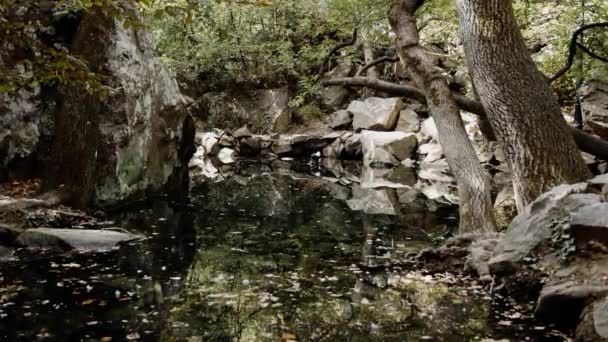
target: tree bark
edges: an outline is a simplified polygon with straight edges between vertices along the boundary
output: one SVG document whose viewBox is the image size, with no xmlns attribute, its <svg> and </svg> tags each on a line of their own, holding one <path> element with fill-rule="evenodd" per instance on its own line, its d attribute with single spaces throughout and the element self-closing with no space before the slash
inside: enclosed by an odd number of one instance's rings
<svg viewBox="0 0 608 342">
<path fill-rule="evenodd" d="M 460 215 L 460 233 L 471 232 L 489 232 L 496 231 L 492 213 L 491 189 L 489 176 L 481 166 L 477 157 L 473 146 L 469 139 L 460 115 L 459 109 L 446 80 L 437 70 L 425 51 L 420 47 L 415 15 L 414 14 L 422 1 L 402 0 L 393 0 L 389 12 L 389 21 L 397 36 L 397 43 L 400 59 L 418 86 L 424 92 L 428 106 L 437 127 L 440 142 L 451 170 L 458 182 Z"/>
<path fill-rule="evenodd" d="M 542 194 L 558 184 L 578 182 L 590 177 L 590 173 L 577 149 L 568 125 L 563 117 L 557 100 L 551 92 L 545 78 L 536 67 L 526 47 L 514 17 L 510 0 L 457 0 L 457 5 L 468 67 L 486 112 L 513 172 L 513 183 L 518 211 Z"/>
</svg>

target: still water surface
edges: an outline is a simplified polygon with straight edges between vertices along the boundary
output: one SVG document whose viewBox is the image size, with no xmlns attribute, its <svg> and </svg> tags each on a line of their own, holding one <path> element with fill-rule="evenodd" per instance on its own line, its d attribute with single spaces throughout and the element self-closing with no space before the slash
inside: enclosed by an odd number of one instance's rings
<svg viewBox="0 0 608 342">
<path fill-rule="evenodd" d="M 122 227 L 148 236 L 146 240 L 124 246 L 115 252 L 92 255 L 35 256 L 10 264 L 4 264 L 0 270 L 0 340 L 5 341 L 301 341 L 465 341 L 509 339 L 513 341 L 530 340 L 546 341 L 551 338 L 550 330 L 527 318 L 527 308 L 510 306 L 486 293 L 472 281 L 451 274 L 429 275 L 408 265 L 405 255 L 431 245 L 455 227 L 454 208 L 431 202 L 404 189 L 363 189 L 304 171 L 299 173 L 261 169 L 253 167 L 225 180 L 193 187 L 190 205 L 179 206 L 157 199 L 115 214 L 114 220 Z"/>
</svg>

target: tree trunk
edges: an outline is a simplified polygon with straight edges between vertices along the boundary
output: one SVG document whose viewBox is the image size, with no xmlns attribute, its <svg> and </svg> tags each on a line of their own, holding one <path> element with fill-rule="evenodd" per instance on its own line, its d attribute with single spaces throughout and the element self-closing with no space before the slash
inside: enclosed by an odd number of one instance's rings
<svg viewBox="0 0 608 342">
<path fill-rule="evenodd" d="M 477 119 L 477 123 L 481 133 L 484 138 L 488 141 L 495 141 L 497 140 L 493 130 L 487 116 L 478 116 Z M 479 97 L 478 93 L 474 84 L 472 84 L 472 90 L 475 101 L 479 101 Z"/>
<path fill-rule="evenodd" d="M 362 36 L 362 44 L 361 44 L 365 62 L 366 65 L 374 61 L 375 60 L 373 48 L 368 39 L 368 35 L 364 31 L 361 36 Z M 378 78 L 378 73 L 377 68 L 374 66 L 367 69 L 367 77 L 374 78 Z"/>
<path fill-rule="evenodd" d="M 495 230 L 490 192 L 491 188 L 489 176 L 481 166 L 470 141 L 461 118 L 459 109 L 446 80 L 435 68 L 425 51 L 420 47 L 415 15 L 414 14 L 421 1 L 403 0 L 393 0 L 389 12 L 389 21 L 397 36 L 397 46 L 401 60 L 416 83 L 425 94 L 428 105 L 438 130 L 439 140 L 451 170 L 458 183 L 460 211 L 460 232 L 490 232 Z"/>
<path fill-rule="evenodd" d="M 559 184 L 582 181 L 589 177 L 590 173 L 577 149 L 569 128 L 561 113 L 557 100 L 551 92 L 544 77 L 536 67 L 526 47 L 514 17 L 509 0 L 457 0 L 457 4 L 468 67 L 491 124 L 500 142 L 513 172 L 513 182 L 517 206 L 520 210 L 544 192 Z"/>
</svg>

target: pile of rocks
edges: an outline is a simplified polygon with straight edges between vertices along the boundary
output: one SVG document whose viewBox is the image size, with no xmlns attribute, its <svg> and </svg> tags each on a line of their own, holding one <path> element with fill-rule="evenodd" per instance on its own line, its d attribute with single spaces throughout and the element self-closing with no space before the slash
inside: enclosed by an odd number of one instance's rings
<svg viewBox="0 0 608 342">
<path fill-rule="evenodd" d="M 582 183 L 559 186 L 541 196 L 514 219 L 506 233 L 494 249 L 492 258 L 488 262 L 489 269 L 494 276 L 505 279 L 514 278 L 519 279 L 518 274 L 528 272 L 542 285 L 535 312 L 537 317 L 565 327 L 576 327 L 576 339 L 582 341 L 599 341 L 608 340 L 608 266 L 608 175 L 603 175 Z"/>
<path fill-rule="evenodd" d="M 439 272 L 458 269 L 463 266 L 503 289 L 514 299 L 526 302 L 536 300 L 535 316 L 553 325 L 566 329 L 575 329 L 576 341 L 608 341 L 608 175 L 602 175 L 585 182 L 569 185 L 561 185 L 542 195 L 516 216 L 505 233 L 498 236 L 460 236 L 448 242 L 440 248 L 423 251 L 417 258 L 426 268 Z"/>
<path fill-rule="evenodd" d="M 198 149 L 190 165 L 194 181 L 202 177 L 206 179 L 224 179 L 222 175 L 230 172 L 232 166 L 239 157 L 255 157 L 267 160 L 316 157 L 322 160 L 322 165 L 345 184 L 358 183 L 364 188 L 388 187 L 393 188 L 414 187 L 429 198 L 451 204 L 458 204 L 457 188 L 438 140 L 436 127 L 425 106 L 415 102 L 406 103 L 400 98 L 386 98 L 370 97 L 364 100 L 354 100 L 344 110 L 338 110 L 326 118 L 324 129 L 315 132 L 300 134 L 252 134 L 245 126 L 233 132 L 217 130 L 197 134 L 196 142 Z M 510 172 L 495 142 L 487 142 L 482 136 L 475 117 L 464 115 L 468 133 L 478 150 L 482 163 L 493 173 L 498 193 L 510 183 Z M 362 172 L 354 177 L 342 167 L 342 160 L 363 160 Z M 505 190 L 501 195 L 500 208 L 506 207 L 504 213 L 513 213 L 512 192 Z"/>
<path fill-rule="evenodd" d="M 326 118 L 323 128 L 313 132 L 300 134 L 252 134 L 245 126 L 233 132 L 217 130 L 197 134 L 198 151 L 190 164 L 194 181 L 201 176 L 208 179 L 223 179 L 222 174 L 230 172 L 232 164 L 240 157 L 253 157 L 269 160 L 316 157 L 322 159 L 322 165 L 345 184 L 356 182 L 364 188 L 388 187 L 393 188 L 413 187 L 430 199 L 452 204 L 458 204 L 458 194 L 456 181 L 450 171 L 438 139 L 437 129 L 425 105 L 400 98 L 369 97 L 362 100 L 354 100 L 343 109 L 337 110 Z M 475 148 L 481 164 L 492 176 L 495 205 L 494 209 L 498 227 L 506 228 L 517 213 L 512 186 L 512 176 L 505 157 L 497 142 L 488 140 L 481 130 L 476 116 L 463 113 L 463 119 L 467 133 Z M 605 91 L 598 84 L 590 84 L 583 96 L 583 105 L 589 127 L 598 127 L 602 115 Z M 353 177 L 341 164 L 343 160 L 360 160 L 364 163 L 361 173 Z M 607 163 L 596 160 L 592 155 L 582 154 L 590 167 L 597 173 L 605 173 L 608 169 Z"/>
</svg>

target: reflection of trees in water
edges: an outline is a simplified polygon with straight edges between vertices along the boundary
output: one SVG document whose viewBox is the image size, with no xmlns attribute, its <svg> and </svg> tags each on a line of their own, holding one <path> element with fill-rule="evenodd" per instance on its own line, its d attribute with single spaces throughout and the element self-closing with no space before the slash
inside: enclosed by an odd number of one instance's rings
<svg viewBox="0 0 608 342">
<path fill-rule="evenodd" d="M 428 244 L 429 235 L 448 225 L 423 203 L 400 204 L 398 191 L 394 189 L 373 190 L 386 192 L 397 216 L 369 215 L 351 211 L 346 207 L 345 198 L 336 199 L 317 181 L 296 182 L 286 177 L 264 177 L 229 190 L 223 185 L 208 185 L 209 198 L 201 197 L 205 210 L 199 214 L 208 217 L 198 222 L 201 246 L 190 269 L 184 293 L 174 305 L 165 325 L 164 338 L 177 340 L 197 336 L 210 341 L 274 341 L 294 335 L 298 341 L 355 341 L 416 339 L 434 329 L 426 324 L 425 316 L 440 310 L 440 303 L 446 300 L 446 287 L 441 284 L 428 284 L 415 277 L 404 282 L 390 271 L 407 272 L 394 268 L 397 254 L 391 248 L 397 244 Z M 404 241 L 408 237 L 417 241 Z"/>
<path fill-rule="evenodd" d="M 159 200 L 148 203 L 149 207 L 141 209 L 137 208 L 121 214 L 117 219 L 123 226 L 133 230 L 151 226 L 151 231 L 147 233 L 153 236 L 142 245 L 131 248 L 124 248 L 120 250 L 119 267 L 126 275 L 137 275 L 138 309 L 147 313 L 155 311 L 159 313 L 154 317 L 159 335 L 164 330 L 174 302 L 181 294 L 185 287 L 185 280 L 196 254 L 197 245 L 196 232 L 194 228 L 194 215 L 184 207 L 173 205 L 165 201 Z M 146 327 L 142 326 L 136 327 L 129 327 L 134 331 L 142 331 Z"/>
</svg>

